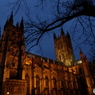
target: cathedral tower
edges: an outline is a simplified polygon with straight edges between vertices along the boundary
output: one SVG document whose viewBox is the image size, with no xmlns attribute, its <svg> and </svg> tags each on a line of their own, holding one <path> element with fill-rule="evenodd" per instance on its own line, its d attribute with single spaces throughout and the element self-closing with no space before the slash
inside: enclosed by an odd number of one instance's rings
<svg viewBox="0 0 95 95">
<path fill-rule="evenodd" d="M 0 95 L 6 95 L 7 92 L 6 91 L 9 91 L 8 89 L 10 88 L 11 89 L 11 85 L 16 83 L 16 79 L 20 81 L 18 84 L 18 87 L 21 89 L 19 85 L 20 85 L 22 78 L 22 69 L 24 53 L 25 48 L 24 43 L 24 29 L 23 18 L 20 23 L 20 24 L 15 25 L 17 26 L 13 25 L 13 14 L 11 14 L 10 18 L 7 20 L 4 26 L 4 31 L 0 41 L 0 67 L 1 67 L 0 69 Z M 11 93 L 13 93 L 12 90 L 10 90 L 10 92 Z M 14 85 L 13 88 L 15 89 Z M 4 91 L 1 90 L 2 88 Z M 9 82 L 12 81 L 11 83 Z M 6 85 L 8 84 L 9 86 Z M 24 81 L 23 83 L 25 83 Z M 4 90 L 3 88 L 4 86 Z"/>
<path fill-rule="evenodd" d="M 12 13 L 10 17 L 6 22 L 6 23 L 4 27 L 4 32 L 2 36 L 2 39 L 0 41 L 0 66 L 5 67 L 4 69 L 1 69 L 2 74 L 1 74 L 3 78 L 4 81 L 6 78 L 10 78 L 14 79 L 16 78 L 21 79 L 22 75 L 21 67 L 22 69 L 22 63 L 21 65 L 22 61 L 23 53 L 25 48 L 24 43 L 24 36 L 23 34 L 24 30 L 23 19 L 21 20 L 20 25 L 16 26 L 13 25 L 13 15 Z M 7 72 L 4 73 L 5 69 L 6 70 L 9 70 L 9 73 L 5 73 Z M 7 68 L 11 68 L 10 70 Z"/>
<path fill-rule="evenodd" d="M 67 66 L 73 66 L 74 60 L 74 55 L 71 41 L 69 33 L 66 34 L 68 35 L 65 35 L 63 30 L 61 27 L 61 35 L 58 39 L 54 33 L 54 42 L 55 46 L 56 58 L 57 60 L 62 62 Z"/>
</svg>

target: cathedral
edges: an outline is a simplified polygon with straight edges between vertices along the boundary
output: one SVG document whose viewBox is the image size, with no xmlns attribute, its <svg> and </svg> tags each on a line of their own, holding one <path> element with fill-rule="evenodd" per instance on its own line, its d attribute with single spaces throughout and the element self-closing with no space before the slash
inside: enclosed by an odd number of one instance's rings
<svg viewBox="0 0 95 95">
<path fill-rule="evenodd" d="M 26 52 L 25 48 L 24 39 L 24 25 L 23 18 L 19 24 L 17 22 L 17 25 L 13 25 L 13 15 L 11 14 L 10 18 L 7 20 L 4 26 L 4 31 L 2 36 L 0 40 L 0 95 L 94 95 L 93 93 L 93 89 L 95 86 L 94 82 L 95 80 L 95 74 L 94 70 L 95 64 L 91 64 L 80 49 L 80 60 L 75 60 L 73 50 L 71 41 L 69 33 L 65 34 L 64 33 L 63 29 L 61 27 L 61 33 L 60 37 L 57 37 L 55 33 L 54 36 L 54 43 L 56 55 L 56 60 L 49 59 L 47 58 Z"/>
</svg>

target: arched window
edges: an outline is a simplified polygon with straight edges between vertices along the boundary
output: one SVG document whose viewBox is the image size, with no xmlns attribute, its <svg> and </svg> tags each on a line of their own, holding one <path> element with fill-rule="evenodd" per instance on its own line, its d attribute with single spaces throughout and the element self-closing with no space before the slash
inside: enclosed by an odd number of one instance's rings
<svg viewBox="0 0 95 95">
<path fill-rule="evenodd" d="M 64 83 L 65 82 L 61 81 L 61 87 L 64 88 Z"/>
<path fill-rule="evenodd" d="M 55 89 L 56 87 L 56 80 L 53 76 L 53 85 Z"/>
<path fill-rule="evenodd" d="M 76 88 L 78 88 L 78 83 L 76 81 L 74 84 L 75 89 Z"/>
<path fill-rule="evenodd" d="M 56 90 L 57 87 L 56 82 L 56 78 L 53 77 L 53 88 L 51 94 L 52 95 L 57 95 L 57 88 Z"/>
<path fill-rule="evenodd" d="M 66 79 L 65 83 L 67 89 L 68 87 L 68 81 Z"/>
<path fill-rule="evenodd" d="M 29 93 L 30 89 L 30 79 L 28 74 L 26 74 L 25 77 L 25 79 L 27 83 L 27 93 L 26 91 L 27 94 L 25 95 L 27 95 L 31 94 Z"/>
<path fill-rule="evenodd" d="M 49 80 L 47 76 L 45 78 L 45 86 L 48 87 L 49 85 Z"/>
<path fill-rule="evenodd" d="M 45 76 L 45 86 L 44 91 L 44 95 L 49 95 L 49 80 L 47 76 Z"/>
<path fill-rule="evenodd" d="M 39 95 L 40 93 L 40 79 L 38 75 L 36 75 L 36 94 Z"/>
</svg>

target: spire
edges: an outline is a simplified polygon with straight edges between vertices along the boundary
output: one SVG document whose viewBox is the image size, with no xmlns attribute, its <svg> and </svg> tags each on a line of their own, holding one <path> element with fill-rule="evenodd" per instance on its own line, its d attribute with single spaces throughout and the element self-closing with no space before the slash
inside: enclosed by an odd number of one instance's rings
<svg viewBox="0 0 95 95">
<path fill-rule="evenodd" d="M 8 24 L 8 18 L 4 26 L 4 30 L 5 30 Z"/>
<path fill-rule="evenodd" d="M 20 26 L 21 30 L 24 30 L 24 25 L 23 16 L 22 19 L 20 23 Z"/>
<path fill-rule="evenodd" d="M 55 40 L 57 38 L 55 32 L 53 36 Z"/>
<path fill-rule="evenodd" d="M 9 20 L 12 20 L 13 18 L 13 11 L 10 16 Z"/>
<path fill-rule="evenodd" d="M 64 32 L 62 26 L 61 29 L 61 35 L 64 35 Z"/>
<path fill-rule="evenodd" d="M 70 33 L 69 35 L 68 31 L 66 36 L 69 38 L 70 38 Z"/>
<path fill-rule="evenodd" d="M 7 29 L 5 28 L 13 25 L 13 12 L 12 12 L 9 19 L 8 18 L 4 26 L 4 30 Z"/>
<path fill-rule="evenodd" d="M 9 19 L 9 25 L 13 25 L 13 12 L 12 12 Z"/>
<path fill-rule="evenodd" d="M 80 47 L 79 46 L 80 52 L 80 56 L 82 60 L 84 57 L 85 57 L 83 52 L 82 51 Z"/>
<path fill-rule="evenodd" d="M 17 21 L 16 26 L 17 27 L 19 27 L 19 23 Z"/>
</svg>

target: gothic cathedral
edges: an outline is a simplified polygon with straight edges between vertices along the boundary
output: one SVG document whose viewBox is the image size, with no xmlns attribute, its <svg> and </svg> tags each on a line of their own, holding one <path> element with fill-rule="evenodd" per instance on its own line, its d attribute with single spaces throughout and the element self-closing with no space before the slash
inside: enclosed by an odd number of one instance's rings
<svg viewBox="0 0 95 95">
<path fill-rule="evenodd" d="M 95 78 L 93 72 L 92 74 L 91 69 L 92 71 L 90 63 L 81 50 L 80 48 L 80 60 L 76 61 L 74 57 L 74 55 L 71 41 L 69 33 L 66 34 L 68 35 L 65 35 L 63 30 L 61 27 L 61 36 L 57 38 L 55 34 L 54 35 L 54 41 L 56 56 L 56 60 L 53 60 L 45 58 L 44 57 L 29 53 L 25 51 L 24 36 L 24 29 L 23 18 L 20 23 L 14 26 L 13 23 L 13 16 L 12 14 L 8 20 L 7 20 L 5 25 L 3 34 L 0 40 L 0 90 L 0 95 L 95 95 L 93 94 L 94 82 Z"/>
</svg>

